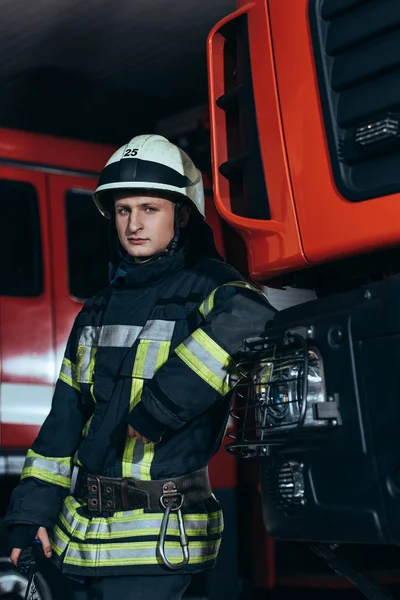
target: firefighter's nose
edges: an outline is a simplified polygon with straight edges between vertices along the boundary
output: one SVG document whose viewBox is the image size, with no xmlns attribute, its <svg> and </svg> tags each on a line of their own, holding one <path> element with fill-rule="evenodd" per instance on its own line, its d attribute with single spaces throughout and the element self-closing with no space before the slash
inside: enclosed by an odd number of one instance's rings
<svg viewBox="0 0 400 600">
<path fill-rule="evenodd" d="M 128 222 L 128 230 L 130 233 L 134 233 L 142 229 L 142 225 L 140 221 L 140 216 L 138 212 L 133 210 L 130 214 Z"/>
</svg>

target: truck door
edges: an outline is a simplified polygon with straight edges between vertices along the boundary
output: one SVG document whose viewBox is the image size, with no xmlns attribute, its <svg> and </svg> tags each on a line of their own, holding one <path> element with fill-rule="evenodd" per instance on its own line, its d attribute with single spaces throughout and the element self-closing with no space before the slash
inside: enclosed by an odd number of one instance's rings
<svg viewBox="0 0 400 600">
<path fill-rule="evenodd" d="M 82 301 L 92 296 L 108 284 L 108 228 L 109 222 L 100 215 L 92 199 L 92 194 L 96 186 L 96 176 L 48 175 L 50 204 L 51 241 L 53 264 L 55 339 L 57 372 L 60 367 L 68 336 L 75 317 L 82 305 Z"/>
<path fill-rule="evenodd" d="M 49 231 L 46 195 L 46 181 L 44 173 L 15 166 L 4 165 L 0 164 L 0 246 L 1 252 L 0 265 L 0 341 L 1 363 L 0 396 L 0 443 L 2 448 L 23 448 L 30 445 L 50 408 L 55 371 L 55 366 L 52 333 Z"/>
</svg>

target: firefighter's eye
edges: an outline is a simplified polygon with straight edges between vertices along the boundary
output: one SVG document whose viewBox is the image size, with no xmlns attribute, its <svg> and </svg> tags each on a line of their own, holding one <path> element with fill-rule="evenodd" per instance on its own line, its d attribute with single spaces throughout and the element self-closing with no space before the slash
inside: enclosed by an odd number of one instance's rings
<svg viewBox="0 0 400 600">
<path fill-rule="evenodd" d="M 117 214 L 120 215 L 124 215 L 128 214 L 129 211 L 127 207 L 121 206 L 119 207 L 117 207 Z"/>
</svg>

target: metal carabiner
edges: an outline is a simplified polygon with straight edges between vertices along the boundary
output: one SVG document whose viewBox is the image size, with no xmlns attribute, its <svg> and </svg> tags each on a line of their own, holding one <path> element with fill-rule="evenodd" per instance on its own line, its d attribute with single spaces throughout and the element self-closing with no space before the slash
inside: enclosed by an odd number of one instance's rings
<svg viewBox="0 0 400 600">
<path fill-rule="evenodd" d="M 159 545 L 159 550 L 161 558 L 165 566 L 172 570 L 178 570 L 188 564 L 190 558 L 188 545 L 190 544 L 185 529 L 184 522 L 181 510 L 181 507 L 183 503 L 183 496 L 179 494 L 175 494 L 175 498 L 181 496 L 181 501 L 177 506 L 173 506 L 172 497 L 173 495 L 166 494 L 168 497 L 169 503 L 164 503 L 164 494 L 160 499 L 162 505 L 165 509 L 161 525 Z M 176 511 L 177 515 L 180 539 L 180 544 L 182 549 L 183 559 L 180 563 L 171 563 L 168 559 L 165 552 L 165 539 L 169 521 L 171 511 Z"/>
</svg>

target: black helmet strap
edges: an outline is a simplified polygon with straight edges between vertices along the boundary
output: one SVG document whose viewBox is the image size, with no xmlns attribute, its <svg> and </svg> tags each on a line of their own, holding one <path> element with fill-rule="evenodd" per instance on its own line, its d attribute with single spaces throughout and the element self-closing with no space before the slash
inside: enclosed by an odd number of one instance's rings
<svg viewBox="0 0 400 600">
<path fill-rule="evenodd" d="M 174 236 L 168 245 L 167 250 L 169 254 L 173 253 L 176 249 L 178 245 L 179 241 L 180 229 L 179 224 L 180 226 L 180 220 L 182 204 L 181 202 L 176 202 L 174 212 Z"/>
</svg>

